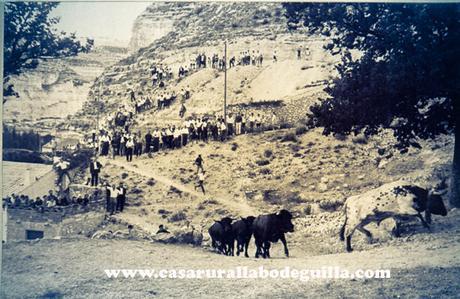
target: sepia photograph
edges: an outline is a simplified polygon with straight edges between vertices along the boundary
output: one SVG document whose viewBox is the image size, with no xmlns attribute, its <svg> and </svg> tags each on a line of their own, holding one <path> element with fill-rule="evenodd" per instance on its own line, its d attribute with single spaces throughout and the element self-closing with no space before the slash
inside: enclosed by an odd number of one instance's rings
<svg viewBox="0 0 460 299">
<path fill-rule="evenodd" d="M 3 82 L 2 129 L 2 185 L 0 298 L 460 298 L 460 1 L 359 2 L 225 1 L 4 1 L 0 2 Z"/>
</svg>

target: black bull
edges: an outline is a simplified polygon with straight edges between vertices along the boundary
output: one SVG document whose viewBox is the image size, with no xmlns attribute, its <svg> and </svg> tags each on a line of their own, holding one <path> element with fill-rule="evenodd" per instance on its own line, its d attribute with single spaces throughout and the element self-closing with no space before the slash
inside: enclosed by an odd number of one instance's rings
<svg viewBox="0 0 460 299">
<path fill-rule="evenodd" d="M 271 242 L 277 242 L 279 239 L 283 243 L 285 254 L 288 258 L 289 252 L 285 236 L 285 233 L 294 231 L 294 226 L 292 223 L 292 214 L 286 210 L 281 210 L 279 213 L 259 216 L 254 220 L 253 227 L 253 231 L 256 247 L 257 247 L 255 257 L 258 258 L 261 254 L 263 258 L 270 258 L 270 253 L 269 253 Z"/>
<path fill-rule="evenodd" d="M 212 241 L 212 247 L 217 250 L 222 254 L 226 254 L 226 255 L 230 254 L 230 245 L 233 241 L 232 224 L 233 219 L 226 217 L 220 220 L 216 221 L 208 230 L 210 236 Z"/>
</svg>

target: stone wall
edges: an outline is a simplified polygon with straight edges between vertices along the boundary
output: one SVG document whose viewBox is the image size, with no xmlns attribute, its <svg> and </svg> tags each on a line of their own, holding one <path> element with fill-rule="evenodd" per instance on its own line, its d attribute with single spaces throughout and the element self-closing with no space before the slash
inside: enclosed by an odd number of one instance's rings
<svg viewBox="0 0 460 299">
<path fill-rule="evenodd" d="M 78 205 L 72 206 L 41 210 L 34 209 L 12 208 L 8 208 L 4 209 L 4 216 L 6 219 L 6 242 L 27 240 L 27 231 L 30 230 L 43 232 L 43 238 L 48 239 L 54 239 L 70 237 L 74 237 L 80 235 L 84 235 L 95 228 L 105 219 L 104 206 L 104 201 L 100 200 L 83 207 Z"/>
</svg>

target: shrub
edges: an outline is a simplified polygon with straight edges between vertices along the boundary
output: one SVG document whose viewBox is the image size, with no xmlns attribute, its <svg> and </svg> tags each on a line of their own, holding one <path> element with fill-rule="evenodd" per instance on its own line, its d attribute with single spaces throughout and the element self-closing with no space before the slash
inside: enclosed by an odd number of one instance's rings
<svg viewBox="0 0 460 299">
<path fill-rule="evenodd" d="M 170 218 L 169 216 L 168 222 L 177 222 L 181 221 L 186 220 L 186 214 L 183 212 L 181 211 L 176 213 L 172 215 L 171 216 Z"/>
<path fill-rule="evenodd" d="M 270 161 L 265 159 L 260 159 L 262 160 L 258 160 L 254 162 L 259 166 L 264 166 L 270 164 Z"/>
<path fill-rule="evenodd" d="M 135 187 L 131 190 L 132 195 L 133 194 L 139 194 L 143 193 L 143 190 L 139 188 Z"/>
<path fill-rule="evenodd" d="M 265 175 L 270 174 L 272 173 L 271 169 L 267 168 L 264 168 L 260 170 L 260 173 Z"/>
<path fill-rule="evenodd" d="M 306 126 L 300 126 L 295 129 L 295 133 L 297 136 L 302 135 L 307 132 L 307 130 Z"/>
<path fill-rule="evenodd" d="M 238 144 L 236 143 L 232 143 L 231 148 L 232 151 L 236 151 L 238 147 Z"/>
<path fill-rule="evenodd" d="M 368 140 L 366 136 L 362 135 L 357 136 L 352 138 L 352 142 L 356 144 L 367 144 Z"/>
<path fill-rule="evenodd" d="M 272 157 L 273 154 L 272 150 L 268 149 L 267 148 L 264 152 L 264 157 L 268 158 Z"/>
<path fill-rule="evenodd" d="M 331 212 L 335 211 L 344 204 L 343 203 L 343 202 L 339 200 L 331 200 L 327 199 L 329 200 L 324 200 L 319 203 L 319 207 L 323 210 Z"/>
<path fill-rule="evenodd" d="M 298 140 L 296 136 L 293 132 L 289 132 L 283 136 L 281 140 L 281 142 L 297 142 Z"/>
<path fill-rule="evenodd" d="M 219 203 L 215 200 L 213 199 L 206 199 L 208 200 L 204 200 L 203 203 L 204 204 L 210 204 L 214 205 Z"/>
<path fill-rule="evenodd" d="M 129 176 L 128 173 L 123 172 L 121 175 L 121 179 L 125 179 Z"/>
<path fill-rule="evenodd" d="M 158 212 L 158 214 L 165 215 L 171 214 L 173 212 L 169 211 L 168 211 L 164 209 L 159 209 Z"/>
<path fill-rule="evenodd" d="M 154 186 L 156 184 L 155 180 L 151 179 L 149 179 L 146 183 L 146 185 L 150 186 Z"/>
<path fill-rule="evenodd" d="M 309 204 L 307 204 L 303 209 L 304 216 L 305 215 L 311 215 L 312 209 L 311 205 Z"/>
</svg>

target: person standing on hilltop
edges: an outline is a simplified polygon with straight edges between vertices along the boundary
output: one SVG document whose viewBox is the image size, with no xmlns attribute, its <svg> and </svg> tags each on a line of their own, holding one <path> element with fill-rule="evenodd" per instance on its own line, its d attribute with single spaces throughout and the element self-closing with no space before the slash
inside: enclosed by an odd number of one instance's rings
<svg viewBox="0 0 460 299">
<path fill-rule="evenodd" d="M 156 127 L 153 133 L 153 152 L 158 152 L 160 147 L 160 140 L 161 134 L 157 127 Z"/>
<path fill-rule="evenodd" d="M 150 154 L 151 150 L 152 141 L 152 137 L 153 137 L 150 130 L 149 129 L 145 136 L 145 153 Z"/>
<path fill-rule="evenodd" d="M 229 113 L 229 115 L 227 119 L 227 128 L 228 136 L 232 136 L 234 133 L 234 123 L 235 121 L 233 113 Z"/>
<path fill-rule="evenodd" d="M 224 120 L 222 119 L 219 126 L 220 134 L 220 138 L 222 142 L 225 141 L 225 140 L 227 136 L 227 127 Z"/>
<path fill-rule="evenodd" d="M 235 123 L 236 135 L 240 135 L 242 131 L 241 132 L 242 128 L 242 117 L 240 113 L 238 113 L 235 118 Z"/>
<path fill-rule="evenodd" d="M 199 154 L 195 160 L 194 164 L 197 166 L 197 173 L 201 170 L 203 173 L 204 171 L 204 170 L 203 166 L 204 162 L 201 156 L 201 154 Z"/>
<path fill-rule="evenodd" d="M 134 152 L 136 156 L 137 157 L 141 156 L 142 152 L 142 149 L 143 145 L 141 140 L 142 140 L 141 136 L 141 132 L 139 131 L 135 137 L 135 148 Z"/>
<path fill-rule="evenodd" d="M 253 112 L 251 112 L 251 113 L 248 120 L 249 120 L 250 133 L 254 133 L 254 129 L 255 123 L 256 120 Z"/>
<path fill-rule="evenodd" d="M 184 117 L 186 110 L 186 108 L 183 102 L 182 102 L 179 113 L 179 117 L 182 118 Z"/>
<path fill-rule="evenodd" d="M 272 112 L 271 121 L 271 125 L 273 130 L 275 130 L 277 128 L 278 122 L 278 118 L 274 111 Z"/>
<path fill-rule="evenodd" d="M 256 126 L 256 130 L 257 132 L 261 132 L 262 130 L 262 117 L 259 112 L 255 118 Z"/>
<path fill-rule="evenodd" d="M 120 182 L 118 187 L 116 189 L 116 206 L 115 210 L 121 212 L 123 212 L 126 201 L 127 188 L 124 186 L 123 182 Z"/>
<path fill-rule="evenodd" d="M 132 137 L 129 137 L 129 138 L 126 143 L 126 158 L 127 162 L 131 162 L 132 160 L 134 147 L 135 145 Z"/>
<path fill-rule="evenodd" d="M 94 158 L 93 156 L 92 161 L 90 164 L 91 186 L 97 187 L 98 183 L 98 178 L 100 171 L 102 167 L 101 163 L 97 161 L 95 157 Z"/>
<path fill-rule="evenodd" d="M 297 50 L 297 59 L 300 60 L 301 58 L 302 47 L 300 46 Z"/>
</svg>

